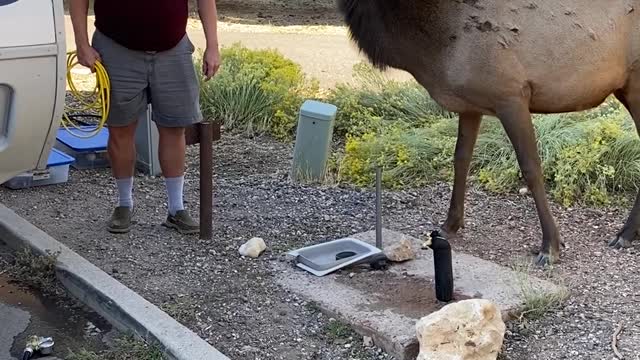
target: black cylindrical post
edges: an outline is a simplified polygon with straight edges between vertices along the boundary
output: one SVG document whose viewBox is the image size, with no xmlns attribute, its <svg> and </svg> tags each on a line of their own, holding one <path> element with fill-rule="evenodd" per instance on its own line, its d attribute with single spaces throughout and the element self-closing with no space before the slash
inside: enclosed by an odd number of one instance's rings
<svg viewBox="0 0 640 360">
<path fill-rule="evenodd" d="M 208 122 L 199 124 L 200 165 L 200 239 L 207 240 L 212 240 L 212 232 L 213 192 L 213 173 L 212 124 Z"/>
<path fill-rule="evenodd" d="M 438 231 L 433 231 L 431 235 L 431 244 L 430 246 L 433 251 L 434 264 L 436 297 L 439 301 L 448 302 L 453 300 L 454 283 L 453 279 L 452 262 L 452 256 L 451 247 L 448 241 L 440 235 Z"/>
<path fill-rule="evenodd" d="M 376 230 L 376 247 L 382 250 L 383 245 L 382 244 L 382 218 L 381 211 L 382 213 L 381 206 L 381 183 L 382 171 L 380 167 L 376 167 L 376 222 L 375 226 Z"/>
</svg>

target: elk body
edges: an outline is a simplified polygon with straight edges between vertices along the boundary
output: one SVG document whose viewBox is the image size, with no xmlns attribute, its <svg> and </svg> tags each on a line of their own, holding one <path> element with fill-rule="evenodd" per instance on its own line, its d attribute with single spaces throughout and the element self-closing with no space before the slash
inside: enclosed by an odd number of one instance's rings
<svg viewBox="0 0 640 360">
<path fill-rule="evenodd" d="M 574 112 L 596 107 L 613 93 L 632 115 L 638 129 L 640 118 L 640 0 L 347 0 L 337 0 L 353 40 L 375 66 L 381 69 L 391 67 L 407 71 L 427 90 L 432 98 L 444 108 L 459 115 L 459 125 L 454 164 L 454 183 L 450 206 L 443 230 L 450 234 L 456 233 L 463 224 L 467 176 L 482 117 L 486 115 L 498 117 L 515 150 L 520 168 L 534 199 L 542 231 L 542 243 L 536 262 L 541 265 L 558 260 L 562 242 L 546 196 L 531 114 Z M 614 248 L 629 247 L 640 225 L 640 192 L 625 224 L 609 243 Z"/>
</svg>

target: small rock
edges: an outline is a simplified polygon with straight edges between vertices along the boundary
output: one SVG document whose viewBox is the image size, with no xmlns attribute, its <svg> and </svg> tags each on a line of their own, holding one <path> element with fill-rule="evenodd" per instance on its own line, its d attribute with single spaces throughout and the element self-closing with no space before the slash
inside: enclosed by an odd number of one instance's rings
<svg viewBox="0 0 640 360">
<path fill-rule="evenodd" d="M 246 354 L 258 353 L 259 351 L 260 350 L 252 346 L 247 345 L 242 348 L 242 352 Z"/>
<path fill-rule="evenodd" d="M 416 256 L 414 251 L 409 240 L 405 238 L 394 244 L 385 248 L 384 249 L 384 253 L 390 261 L 397 262 L 402 262 L 415 259 Z"/>
<path fill-rule="evenodd" d="M 339 338 L 334 341 L 334 343 L 337 345 L 343 345 L 347 344 L 348 340 L 344 338 Z"/>
<path fill-rule="evenodd" d="M 506 330 L 499 308 L 491 301 L 480 299 L 470 299 L 447 305 L 440 310 L 421 319 L 416 325 L 417 336 L 420 346 L 420 352 L 417 360 L 463 359 L 468 360 L 495 360 L 502 347 Z"/>
<path fill-rule="evenodd" d="M 519 194 L 523 196 L 528 194 L 529 193 L 529 189 L 526 187 L 524 187 L 519 189 Z"/>
<path fill-rule="evenodd" d="M 266 248 L 266 244 L 262 238 L 255 237 L 251 239 L 239 248 L 239 253 L 243 256 L 245 256 L 253 258 L 257 258 Z"/>
<path fill-rule="evenodd" d="M 363 346 L 369 348 L 369 347 L 373 347 L 373 339 L 370 337 L 367 336 L 363 337 Z"/>
</svg>

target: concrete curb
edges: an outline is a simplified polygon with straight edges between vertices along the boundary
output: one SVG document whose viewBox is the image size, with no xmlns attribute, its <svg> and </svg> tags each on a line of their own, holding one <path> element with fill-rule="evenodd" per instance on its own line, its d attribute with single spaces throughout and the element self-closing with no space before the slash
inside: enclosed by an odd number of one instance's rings
<svg viewBox="0 0 640 360">
<path fill-rule="evenodd" d="M 57 272 L 58 278 L 68 291 L 111 323 L 121 331 L 130 331 L 149 342 L 158 342 L 164 349 L 165 353 L 170 359 L 179 360 L 205 359 L 210 360 L 229 360 L 229 358 L 217 350 L 204 340 L 154 305 L 79 255 L 15 213 L 0 203 L 0 236 L 11 247 L 16 250 L 26 247 L 39 254 L 58 253 Z"/>
</svg>

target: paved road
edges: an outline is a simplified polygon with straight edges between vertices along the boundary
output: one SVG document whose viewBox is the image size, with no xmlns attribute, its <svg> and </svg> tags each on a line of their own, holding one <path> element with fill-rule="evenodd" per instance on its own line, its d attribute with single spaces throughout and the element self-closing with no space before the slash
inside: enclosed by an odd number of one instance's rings
<svg viewBox="0 0 640 360">
<path fill-rule="evenodd" d="M 3 325 L 0 329 L 0 359 L 18 359 L 11 356 L 11 349 L 13 346 L 15 339 L 27 329 L 30 323 L 31 318 L 31 314 L 23 310 L 13 306 L 5 304 L 0 301 L 0 319 L 2 319 Z M 40 357 L 39 360 L 62 360 L 58 358 L 49 356 L 47 357 Z"/>
<path fill-rule="evenodd" d="M 248 47 L 256 49 L 267 48 L 276 48 L 285 56 L 300 64 L 306 73 L 318 79 L 322 87 L 331 87 L 338 82 L 352 81 L 352 69 L 353 65 L 365 59 L 358 51 L 346 35 L 324 34 L 278 33 L 265 33 L 243 32 L 219 30 L 219 42 L 223 46 L 239 42 Z M 200 30 L 189 29 L 189 35 L 196 48 L 203 48 L 205 44 L 204 33 Z M 69 16 L 66 17 L 67 49 L 74 49 L 75 45 L 72 26 Z M 411 78 L 407 73 L 398 71 L 390 71 L 389 75 L 394 78 L 401 79 Z M 89 21 L 89 31 L 92 35 L 94 30 L 92 22 Z"/>
<path fill-rule="evenodd" d="M 0 359 L 13 359 L 13 358 L 10 352 L 14 343 L 14 339 L 26 330 L 29 324 L 30 318 L 30 314 L 27 312 L 18 308 L 0 302 L 0 319 L 2 319 L 3 326 L 0 327 Z"/>
</svg>

